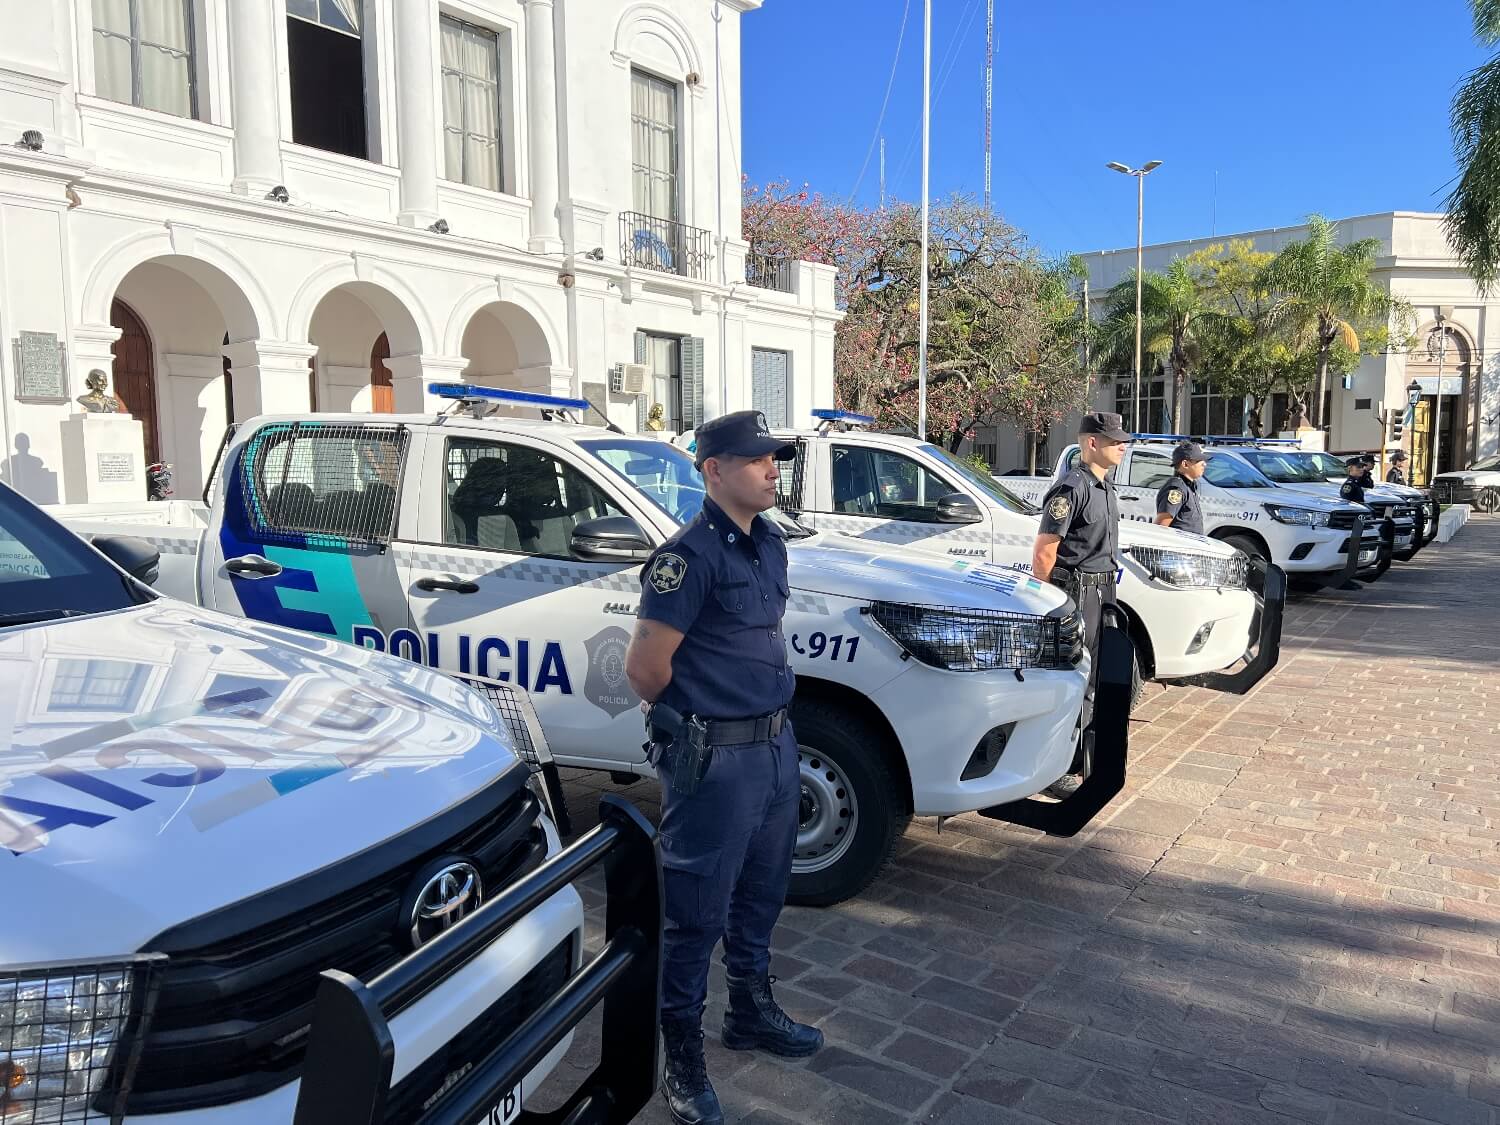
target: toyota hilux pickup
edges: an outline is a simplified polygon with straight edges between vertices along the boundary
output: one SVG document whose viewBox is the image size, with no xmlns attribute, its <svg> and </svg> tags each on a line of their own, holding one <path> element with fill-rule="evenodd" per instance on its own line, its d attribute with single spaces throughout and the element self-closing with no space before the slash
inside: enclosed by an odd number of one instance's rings
<svg viewBox="0 0 1500 1125">
<path fill-rule="evenodd" d="M 333 1125 L 342 1121 L 424 1123 L 458 1112 L 467 1120 L 512 1121 L 562 1056 L 577 1018 L 566 997 L 601 971 L 582 965 L 584 908 L 572 882 L 585 840 L 562 852 L 543 788 L 517 753 L 512 730 L 487 694 L 407 660 L 168 599 L 151 588 L 157 552 L 137 539 L 105 533 L 92 548 L 17 493 L 0 484 L 0 873 L 7 904 L 0 932 L 0 1121 L 13 1125 L 90 1121 L 146 1125 Z M 653 830 L 615 796 L 602 833 L 584 848 L 627 846 L 640 877 L 609 887 L 610 909 L 635 912 L 626 940 L 645 949 L 622 974 L 653 994 L 661 912 Z M 645 1002 L 631 1034 L 605 1043 L 610 1088 L 576 1094 L 644 1105 L 654 1087 L 654 1010 Z M 546 1037 L 524 1030 L 534 1017 L 550 1021 Z"/>
<path fill-rule="evenodd" d="M 930 443 L 906 436 L 870 431 L 870 417 L 832 409 L 814 410 L 821 424 L 814 430 L 776 432 L 796 447 L 797 456 L 779 482 L 780 506 L 808 527 L 839 533 L 870 545 L 1029 571 L 1040 511 L 996 480 Z M 1117 595 L 1138 657 L 1133 679 L 1137 692 L 1142 679 L 1194 681 L 1246 691 L 1276 664 L 1285 582 L 1222 543 L 1177 531 L 1132 523 L 1121 528 Z M 1217 675 L 1244 660 L 1244 675 Z M 691 433 L 673 440 L 691 445 Z"/>
<path fill-rule="evenodd" d="M 1197 484 L 1208 537 L 1237 548 L 1247 555 L 1279 566 L 1289 577 L 1309 586 L 1338 586 L 1353 578 L 1375 580 L 1390 566 L 1391 548 L 1383 542 L 1378 522 L 1366 507 L 1278 485 L 1241 460 L 1209 449 L 1205 473 Z M 1117 489 L 1122 520 L 1154 522 L 1157 490 L 1172 476 L 1171 453 L 1176 443 L 1187 439 L 1177 435 L 1136 435 L 1112 477 Z M 1005 487 L 1037 504 L 1054 481 L 1077 460 L 1077 444 L 1062 451 L 1052 477 L 1004 477 Z"/>
<path fill-rule="evenodd" d="M 1434 500 L 1444 505 L 1461 504 L 1471 505 L 1477 512 L 1492 513 L 1500 509 L 1500 454 L 1480 459 L 1465 469 L 1438 474 L 1433 480 L 1432 493 Z"/>
<path fill-rule="evenodd" d="M 1419 530 L 1418 549 L 1431 543 L 1437 536 L 1441 506 L 1430 490 L 1409 485 L 1380 481 L 1378 485 L 1381 495 L 1397 497 L 1415 510 Z M 1310 468 L 1316 472 L 1325 483 L 1341 486 L 1347 475 L 1345 458 L 1325 451 L 1300 449 L 1295 439 L 1288 439 L 1291 445 L 1281 447 L 1294 462 Z M 1382 505 L 1390 502 L 1382 499 L 1378 502 Z"/>
<path fill-rule="evenodd" d="M 351 642 L 456 675 L 482 675 L 526 688 L 558 764 L 655 778 L 645 753 L 642 713 L 623 671 L 639 601 L 641 563 L 699 511 L 705 490 L 690 455 L 668 442 L 578 423 L 587 402 L 453 384 L 432 385 L 447 408 L 438 414 L 265 416 L 241 424 L 223 451 L 211 502 L 184 526 L 100 522 L 97 512 L 65 519 L 80 534 L 137 529 L 193 563 L 189 596 L 218 611 Z M 1068 771 L 1086 743 L 1078 724 L 1089 667 L 1074 606 L 1061 591 L 984 560 L 926 558 L 805 528 L 771 511 L 788 540 L 790 584 L 781 638 L 798 681 L 791 712 L 800 748 L 802 795 L 790 898 L 805 904 L 832 903 L 856 893 L 876 876 L 911 816 L 986 812 L 1000 818 Z"/>
</svg>

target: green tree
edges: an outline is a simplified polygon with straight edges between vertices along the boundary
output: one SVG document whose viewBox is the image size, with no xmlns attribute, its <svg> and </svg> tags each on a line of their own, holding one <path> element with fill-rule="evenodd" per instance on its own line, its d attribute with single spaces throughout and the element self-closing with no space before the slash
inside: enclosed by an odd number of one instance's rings
<svg viewBox="0 0 1500 1125">
<path fill-rule="evenodd" d="M 1255 250 L 1251 240 L 1231 240 L 1226 247 L 1212 246 L 1199 257 L 1207 303 L 1217 315 L 1206 323 L 1200 335 L 1200 369 L 1222 393 L 1250 398 L 1251 406 L 1248 422 L 1252 436 L 1262 436 L 1263 407 L 1277 391 L 1287 389 L 1289 346 L 1277 335 L 1273 321 L 1274 295 L 1264 280 L 1265 270 L 1275 255 Z"/>
<path fill-rule="evenodd" d="M 1500 273 L 1500 55 L 1469 73 L 1453 99 L 1450 118 L 1455 155 L 1459 168 L 1457 183 L 1445 203 L 1447 236 L 1451 245 L 1484 293 L 1492 289 Z M 1470 0 L 1475 37 L 1482 45 L 1493 47 L 1500 43 L 1500 0 Z"/>
<path fill-rule="evenodd" d="M 1339 246 L 1337 226 L 1318 214 L 1309 217 L 1307 237 L 1285 246 L 1266 267 L 1264 282 L 1275 294 L 1274 322 L 1295 351 L 1312 351 L 1317 358 L 1308 415 L 1314 428 L 1324 425 L 1323 402 L 1337 346 L 1358 357 L 1365 346 L 1377 350 L 1377 340 L 1389 335 L 1388 326 L 1394 319 L 1406 327 L 1411 319 L 1411 304 L 1380 287 L 1372 278 L 1378 239 L 1365 239 Z M 1362 346 L 1361 333 L 1370 337 Z"/>
</svg>

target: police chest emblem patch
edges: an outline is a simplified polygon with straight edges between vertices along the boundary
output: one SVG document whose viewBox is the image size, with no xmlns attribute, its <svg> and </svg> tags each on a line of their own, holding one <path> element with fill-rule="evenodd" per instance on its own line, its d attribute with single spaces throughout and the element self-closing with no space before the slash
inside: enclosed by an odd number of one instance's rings
<svg viewBox="0 0 1500 1125">
<path fill-rule="evenodd" d="M 668 552 L 658 556 L 649 573 L 648 579 L 656 593 L 663 594 L 674 592 L 681 586 L 687 567 L 685 560 L 679 555 Z"/>
<path fill-rule="evenodd" d="M 1057 495 L 1048 503 L 1048 512 L 1053 519 L 1058 520 L 1066 519 L 1070 510 L 1070 501 L 1066 495 Z"/>
<path fill-rule="evenodd" d="M 1167 499 L 1170 504 L 1180 504 L 1183 499 L 1183 494 L 1181 490 L 1176 488 L 1171 488 L 1167 494 Z"/>
</svg>

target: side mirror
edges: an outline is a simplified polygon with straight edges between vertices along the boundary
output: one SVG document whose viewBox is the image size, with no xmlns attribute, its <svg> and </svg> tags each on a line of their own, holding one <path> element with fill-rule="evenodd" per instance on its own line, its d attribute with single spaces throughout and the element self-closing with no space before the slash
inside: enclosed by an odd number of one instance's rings
<svg viewBox="0 0 1500 1125">
<path fill-rule="evenodd" d="M 125 535 L 102 535 L 91 538 L 92 545 L 119 567 L 138 580 L 148 585 L 152 585 L 158 580 L 160 556 L 159 551 L 149 543 L 139 538 Z"/>
<path fill-rule="evenodd" d="M 962 493 L 954 493 L 939 498 L 936 504 L 937 520 L 942 523 L 957 524 L 970 524 L 982 522 L 984 517 L 979 507 L 972 498 Z"/>
<path fill-rule="evenodd" d="M 570 550 L 575 557 L 588 561 L 608 561 L 639 562 L 648 559 L 653 549 L 644 532 L 635 520 L 626 516 L 607 516 L 581 522 L 574 528 L 570 541 Z"/>
</svg>

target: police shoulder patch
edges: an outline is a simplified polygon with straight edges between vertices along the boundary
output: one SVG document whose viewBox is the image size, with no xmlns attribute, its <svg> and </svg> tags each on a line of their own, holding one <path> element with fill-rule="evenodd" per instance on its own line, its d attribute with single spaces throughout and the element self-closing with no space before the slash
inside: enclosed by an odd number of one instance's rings
<svg viewBox="0 0 1500 1125">
<path fill-rule="evenodd" d="M 687 572 L 687 564 L 683 556 L 670 552 L 665 552 L 658 555 L 649 572 L 647 577 L 653 589 L 660 594 L 674 593 L 681 585 Z"/>
<path fill-rule="evenodd" d="M 1181 490 L 1177 488 L 1171 488 L 1167 494 L 1167 499 L 1168 503 L 1176 505 L 1181 503 L 1183 499 L 1183 494 Z"/>
<path fill-rule="evenodd" d="M 1062 520 L 1067 517 L 1071 509 L 1071 503 L 1069 497 L 1064 494 L 1059 494 L 1050 500 L 1047 511 L 1054 520 Z"/>
</svg>

